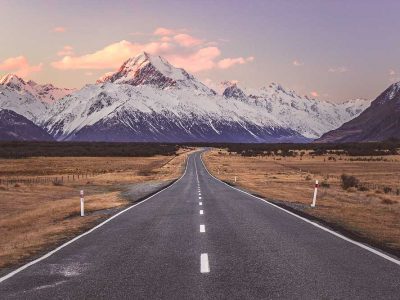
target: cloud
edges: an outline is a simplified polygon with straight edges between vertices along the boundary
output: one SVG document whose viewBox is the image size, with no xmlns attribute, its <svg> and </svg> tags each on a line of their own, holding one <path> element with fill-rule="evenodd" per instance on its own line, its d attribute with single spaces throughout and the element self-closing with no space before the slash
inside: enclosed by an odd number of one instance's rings
<svg viewBox="0 0 400 300">
<path fill-rule="evenodd" d="M 41 63 L 37 65 L 30 65 L 27 59 L 23 56 L 19 56 L 17 57 L 13 57 L 3 60 L 5 61 L 0 62 L 0 71 L 4 71 L 13 73 L 21 77 L 25 77 L 32 73 L 41 71 L 42 69 L 43 64 Z"/>
<path fill-rule="evenodd" d="M 156 29 L 153 33 L 153 35 L 164 36 L 174 35 L 178 33 L 178 31 L 176 30 L 166 28 L 162 27 L 160 27 Z"/>
<path fill-rule="evenodd" d="M 216 47 L 206 47 L 198 50 L 188 55 L 184 54 L 176 54 L 166 55 L 166 58 L 174 65 L 185 69 L 190 72 L 198 72 L 215 68 L 216 64 L 215 59 L 219 57 L 221 53 L 220 49 Z"/>
<path fill-rule="evenodd" d="M 67 45 L 65 46 L 61 49 L 61 50 L 57 52 L 57 56 L 69 56 L 74 54 L 73 47 Z"/>
<path fill-rule="evenodd" d="M 338 67 L 330 67 L 328 70 L 328 72 L 335 73 L 343 73 L 348 72 L 348 68 L 344 66 L 340 66 Z"/>
<path fill-rule="evenodd" d="M 311 91 L 310 94 L 312 97 L 319 97 L 319 93 L 316 91 Z"/>
<path fill-rule="evenodd" d="M 389 82 L 393 83 L 396 82 L 400 81 L 400 77 L 397 71 L 393 69 L 390 69 L 389 72 Z"/>
<path fill-rule="evenodd" d="M 245 58 L 241 57 L 233 58 L 227 58 L 223 59 L 218 62 L 218 67 L 221 69 L 226 69 L 239 64 L 243 64 L 254 61 L 254 57 L 252 56 Z"/>
<path fill-rule="evenodd" d="M 200 39 L 195 38 L 192 36 L 191 35 L 182 33 L 182 34 L 175 35 L 173 38 L 178 44 L 184 47 L 190 47 L 197 46 L 203 43 L 204 43 L 204 41 Z"/>
<path fill-rule="evenodd" d="M 304 66 L 304 62 L 303 62 L 299 60 L 296 59 L 292 62 L 293 66 L 297 67 Z"/>
<path fill-rule="evenodd" d="M 67 31 L 68 30 L 64 27 L 54 27 L 52 30 L 53 33 L 63 33 Z"/>
<path fill-rule="evenodd" d="M 144 51 L 154 55 L 159 55 L 164 57 L 172 64 L 177 67 L 181 67 L 190 72 L 199 72 L 216 68 L 226 69 L 235 65 L 248 63 L 253 61 L 255 57 L 220 58 L 222 55 L 220 48 L 216 46 L 210 46 L 209 42 L 186 33 L 182 33 L 174 34 L 177 32 L 164 28 L 158 28 L 154 33 L 161 34 L 168 34 L 168 36 L 164 35 L 158 40 L 145 43 L 137 43 L 124 40 L 110 44 L 99 50 L 82 55 L 75 55 L 72 48 L 63 48 L 58 54 L 64 54 L 60 60 L 51 63 L 52 67 L 62 70 L 98 70 L 117 69 L 126 60 Z"/>
</svg>

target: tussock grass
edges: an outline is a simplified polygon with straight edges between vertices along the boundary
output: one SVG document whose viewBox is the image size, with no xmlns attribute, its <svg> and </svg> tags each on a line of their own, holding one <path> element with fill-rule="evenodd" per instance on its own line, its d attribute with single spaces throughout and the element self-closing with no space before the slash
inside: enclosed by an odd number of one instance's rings
<svg viewBox="0 0 400 300">
<path fill-rule="evenodd" d="M 225 181 L 233 182 L 234 176 L 238 177 L 237 184 L 268 199 L 275 199 L 284 201 L 289 205 L 294 204 L 307 213 L 322 219 L 332 224 L 336 224 L 360 236 L 395 250 L 400 250 L 400 196 L 395 193 L 385 193 L 381 187 L 389 187 L 396 192 L 400 184 L 400 157 L 396 155 L 386 156 L 388 161 L 372 160 L 348 160 L 344 154 L 337 155 L 329 154 L 336 158 L 329 160 L 322 156 L 317 156 L 307 153 L 301 157 L 282 157 L 280 161 L 272 157 L 247 157 L 219 150 L 210 152 L 205 154 L 205 161 L 212 174 Z M 329 188 L 320 187 L 317 199 L 317 206 L 314 210 L 310 208 L 313 194 L 315 179 L 328 180 Z M 358 186 L 368 185 L 369 189 L 350 187 L 345 191 L 342 187 L 341 174 L 355 177 L 358 181 Z M 374 185 L 378 185 L 380 189 L 373 189 Z M 220 174 L 216 171 L 220 168 Z"/>
<path fill-rule="evenodd" d="M 121 207 L 129 204 L 119 193 L 123 185 L 156 180 L 170 180 L 179 177 L 183 170 L 187 155 L 189 150 L 179 150 L 178 155 L 147 157 L 87 157 L 83 158 L 69 157 L 44 157 L 20 159 L 0 159 L 0 177 L 10 175 L 19 177 L 41 175 L 51 175 L 64 176 L 63 185 L 52 182 L 45 184 L 35 185 L 19 184 L 19 187 L 12 186 L 6 187 L 0 185 L 0 268 L 15 265 L 49 247 L 53 247 L 62 241 L 81 232 L 108 215 L 102 213 L 91 214 L 95 212 L 100 212 L 107 209 Z M 89 182 L 86 178 L 71 182 L 65 181 L 66 176 L 71 172 L 89 170 L 99 175 L 91 177 Z M 88 216 L 80 217 L 80 202 L 79 193 L 81 189 L 85 189 L 85 211 Z M 144 176 L 143 171 L 150 172 Z"/>
</svg>

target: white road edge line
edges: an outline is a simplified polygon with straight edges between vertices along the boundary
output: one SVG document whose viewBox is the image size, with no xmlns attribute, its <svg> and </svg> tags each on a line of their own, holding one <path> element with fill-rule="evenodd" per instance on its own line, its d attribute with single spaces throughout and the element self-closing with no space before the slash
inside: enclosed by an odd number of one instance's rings
<svg viewBox="0 0 400 300">
<path fill-rule="evenodd" d="M 200 233 L 205 233 L 205 225 L 201 224 L 203 225 L 200 225 Z"/>
<path fill-rule="evenodd" d="M 201 210 L 199 211 L 200 215 L 203 215 L 205 213 L 203 212 L 205 211 Z"/>
<path fill-rule="evenodd" d="M 208 254 L 206 253 L 202 253 L 200 257 L 200 272 L 203 273 L 209 273 L 210 271 L 208 256 Z"/>
<path fill-rule="evenodd" d="M 343 235 L 325 227 L 306 218 L 300 216 L 281 207 L 266 200 L 234 187 L 220 180 L 211 174 L 205 165 L 202 156 L 202 152 L 200 155 L 200 159 L 205 169 L 210 176 L 216 180 L 220 182 L 233 189 L 245 194 L 263 202 L 264 203 L 274 207 L 283 211 L 295 217 L 316 227 L 337 237 L 355 245 L 370 252 L 383 258 L 391 262 L 400 266 L 400 260 L 397 259 L 377 250 L 366 245 L 351 239 Z"/>
<path fill-rule="evenodd" d="M 36 259 L 24 265 L 2 277 L 0 277 L 0 283 L 10 278 L 31 266 L 49 257 L 60 250 L 92 232 L 101 227 L 115 218 L 129 210 L 135 207 L 144 203 L 157 195 L 162 192 L 170 188 L 180 181 L 185 175 L 188 167 L 190 156 L 186 159 L 186 164 L 184 172 L 179 179 L 177 179 L 174 183 L 143 200 L 142 201 L 127 208 L 114 215 L 108 219 L 89 230 L 83 233 L 69 241 L 61 245 L 55 249 Z"/>
</svg>

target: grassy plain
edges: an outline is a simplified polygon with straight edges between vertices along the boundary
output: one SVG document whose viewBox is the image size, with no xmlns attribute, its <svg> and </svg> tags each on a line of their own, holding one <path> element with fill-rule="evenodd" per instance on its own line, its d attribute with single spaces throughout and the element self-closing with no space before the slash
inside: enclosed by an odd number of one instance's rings
<svg viewBox="0 0 400 300">
<path fill-rule="evenodd" d="M 120 192 L 126 185 L 154 181 L 166 181 L 178 178 L 183 170 L 189 149 L 178 151 L 178 155 L 146 157 L 39 157 L 19 159 L 0 159 L 0 178 L 4 179 L 9 178 L 28 179 L 46 177 L 63 179 L 63 183 L 27 184 L 19 183 L 0 186 L 0 268 L 6 268 L 17 264 L 47 248 L 52 247 L 101 221 L 110 215 L 104 212 L 128 205 L 129 201 L 121 196 Z M 88 216 L 80 217 L 80 207 L 79 192 L 82 188 L 85 192 L 85 210 Z M 88 177 L 81 175 L 89 173 Z"/>
<path fill-rule="evenodd" d="M 252 157 L 245 157 L 222 150 L 213 150 L 204 155 L 207 166 L 212 173 L 221 179 L 251 191 L 273 201 L 279 202 L 334 225 L 338 226 L 362 239 L 390 250 L 398 255 L 400 251 L 400 196 L 395 192 L 400 186 L 400 156 L 370 157 L 353 157 L 333 155 L 312 156 L 307 153 L 302 157 L 280 157 L 276 156 Z M 341 187 L 341 174 L 352 175 L 359 179 L 361 184 L 367 186 L 368 190 L 361 191 L 356 188 L 352 188 L 345 190 Z M 310 208 L 316 179 L 323 183 L 318 190 L 317 208 Z M 385 187 L 391 189 L 391 193 L 385 193 Z M 236 175 L 237 182 L 233 183 Z"/>
</svg>

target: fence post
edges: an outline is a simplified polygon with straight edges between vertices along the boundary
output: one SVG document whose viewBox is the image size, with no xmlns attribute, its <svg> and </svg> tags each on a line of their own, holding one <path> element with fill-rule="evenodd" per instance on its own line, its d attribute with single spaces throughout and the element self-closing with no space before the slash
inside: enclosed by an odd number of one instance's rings
<svg viewBox="0 0 400 300">
<path fill-rule="evenodd" d="M 311 207 L 315 207 L 316 205 L 317 192 L 319 184 L 318 185 L 318 180 L 316 180 L 314 192 L 313 199 L 313 203 L 312 201 Z"/>
<path fill-rule="evenodd" d="M 84 215 L 84 192 L 82 189 L 80 192 L 80 197 L 81 213 L 81 217 L 85 216 Z"/>
</svg>

